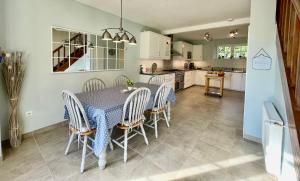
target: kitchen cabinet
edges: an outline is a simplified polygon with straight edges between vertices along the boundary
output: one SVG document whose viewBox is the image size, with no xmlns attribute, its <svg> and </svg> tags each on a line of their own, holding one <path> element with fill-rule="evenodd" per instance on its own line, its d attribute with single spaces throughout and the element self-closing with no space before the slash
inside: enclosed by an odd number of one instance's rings
<svg viewBox="0 0 300 181">
<path fill-rule="evenodd" d="M 189 52 L 192 53 L 193 51 L 193 45 L 185 42 L 183 41 L 176 41 L 173 46 L 173 49 L 178 52 L 178 53 L 182 55 L 180 56 L 174 56 L 173 59 L 174 59 L 191 60 L 192 56 L 190 59 L 188 56 Z"/>
<path fill-rule="evenodd" d="M 192 60 L 195 61 L 203 60 L 203 46 L 201 45 L 193 45 L 192 54 Z"/>
<path fill-rule="evenodd" d="M 230 89 L 231 87 L 231 72 L 225 72 L 224 75 L 224 89 Z"/>
<path fill-rule="evenodd" d="M 142 59 L 146 59 L 165 60 L 170 60 L 171 53 L 171 38 L 160 34 L 149 31 L 147 31 L 141 33 L 140 46 L 140 58 Z"/>
<path fill-rule="evenodd" d="M 245 91 L 246 75 L 246 73 L 242 73 L 241 87 L 241 91 Z"/>
<path fill-rule="evenodd" d="M 231 75 L 231 84 L 230 89 L 233 90 L 241 91 L 242 89 L 241 85 L 242 83 L 242 73 L 238 73 L 232 72 Z"/>
<path fill-rule="evenodd" d="M 196 70 L 195 73 L 195 85 L 199 85 L 204 86 L 205 84 L 205 76 L 207 73 L 207 71 L 201 70 Z"/>
<path fill-rule="evenodd" d="M 175 73 L 171 73 L 169 74 L 155 75 L 156 76 L 161 76 L 162 79 L 166 81 L 164 82 L 173 82 L 170 85 L 173 90 L 175 90 Z M 153 75 L 147 74 L 139 74 L 139 80 L 138 80 L 139 82 L 148 83 L 149 80 Z"/>
<path fill-rule="evenodd" d="M 193 80 L 195 79 L 193 77 L 194 73 L 193 72 L 195 71 L 185 71 L 184 78 L 184 88 L 187 88 L 192 86 L 193 84 L 194 86 Z"/>
</svg>

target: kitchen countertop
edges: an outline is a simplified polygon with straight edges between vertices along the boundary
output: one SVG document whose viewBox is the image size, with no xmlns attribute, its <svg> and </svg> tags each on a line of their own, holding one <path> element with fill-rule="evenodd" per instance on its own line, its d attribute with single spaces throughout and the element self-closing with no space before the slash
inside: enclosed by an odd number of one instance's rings
<svg viewBox="0 0 300 181">
<path fill-rule="evenodd" d="M 193 71 L 197 70 L 204 71 L 212 71 L 214 70 L 210 70 L 201 68 L 199 69 L 177 69 L 175 70 L 174 68 L 174 71 L 160 71 L 153 73 L 148 72 L 144 73 L 140 73 L 140 74 L 145 75 L 158 75 L 171 74 L 176 72 L 177 71 Z M 225 72 L 242 73 L 246 73 L 246 72 L 240 69 L 226 69 L 228 70 L 222 70 Z"/>
</svg>

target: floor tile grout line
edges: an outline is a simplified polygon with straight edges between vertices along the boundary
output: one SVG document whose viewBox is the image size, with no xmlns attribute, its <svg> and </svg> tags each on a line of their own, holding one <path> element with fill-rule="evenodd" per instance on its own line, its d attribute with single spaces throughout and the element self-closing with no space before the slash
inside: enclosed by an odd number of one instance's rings
<svg viewBox="0 0 300 181">
<path fill-rule="evenodd" d="M 36 139 L 34 134 L 32 134 L 32 136 L 38 148 L 38 150 L 45 163 L 48 170 L 49 171 L 53 181 L 54 179 L 55 181 L 54 176 L 51 170 L 48 165 L 46 160 L 43 155 L 41 151 L 41 149 Z"/>
</svg>

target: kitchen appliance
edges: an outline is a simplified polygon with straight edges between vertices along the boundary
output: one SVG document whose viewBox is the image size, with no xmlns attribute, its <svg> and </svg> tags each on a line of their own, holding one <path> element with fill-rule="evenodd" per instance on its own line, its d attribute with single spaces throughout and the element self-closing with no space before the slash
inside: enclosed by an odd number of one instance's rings
<svg viewBox="0 0 300 181">
<path fill-rule="evenodd" d="M 189 69 L 193 70 L 194 69 L 195 69 L 194 63 L 192 62 L 190 63 L 189 64 Z"/>
<path fill-rule="evenodd" d="M 165 71 L 174 72 L 175 74 L 175 91 L 183 90 L 184 88 L 184 72 L 183 70 L 175 69 L 170 69 L 168 70 L 163 70 Z"/>
<path fill-rule="evenodd" d="M 192 53 L 193 52 L 189 51 L 187 53 L 187 59 L 190 60 L 192 59 Z"/>
</svg>

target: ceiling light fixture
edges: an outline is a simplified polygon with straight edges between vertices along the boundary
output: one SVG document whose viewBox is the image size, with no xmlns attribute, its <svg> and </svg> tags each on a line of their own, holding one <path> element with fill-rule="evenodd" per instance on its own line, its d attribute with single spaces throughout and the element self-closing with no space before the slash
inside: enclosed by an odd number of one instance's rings
<svg viewBox="0 0 300 181">
<path fill-rule="evenodd" d="M 236 37 L 238 34 L 238 30 L 236 29 L 229 32 L 229 37 L 232 38 L 236 38 Z"/>
<path fill-rule="evenodd" d="M 116 43 L 125 42 L 129 42 L 130 45 L 136 45 L 136 39 L 133 34 L 123 28 L 123 0 L 121 0 L 121 10 L 120 23 L 120 27 L 118 28 L 108 28 L 101 30 L 104 31 L 102 35 L 102 40 L 114 40 L 112 41 Z M 117 31 L 113 39 L 111 35 L 111 33 L 107 30 L 113 30 Z M 128 33 L 131 37 L 130 39 L 128 35 Z M 121 38 L 120 36 L 121 34 Z"/>
<path fill-rule="evenodd" d="M 213 40 L 212 37 L 211 37 L 209 32 L 206 32 L 204 35 L 204 40 L 208 41 L 212 41 Z"/>
</svg>

